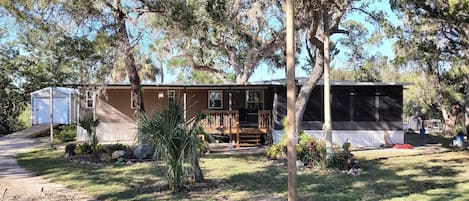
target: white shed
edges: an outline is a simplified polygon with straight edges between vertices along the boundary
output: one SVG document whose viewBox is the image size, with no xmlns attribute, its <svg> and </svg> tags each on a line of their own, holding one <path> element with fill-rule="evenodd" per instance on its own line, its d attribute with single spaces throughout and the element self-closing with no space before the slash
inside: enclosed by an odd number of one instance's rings
<svg viewBox="0 0 469 201">
<path fill-rule="evenodd" d="M 76 89 L 61 87 L 53 87 L 53 124 L 71 124 L 76 122 L 76 106 L 77 104 L 76 99 L 78 93 Z M 33 125 L 42 124 L 50 124 L 50 97 L 51 87 L 48 87 L 31 93 L 31 105 L 32 113 L 31 111 L 32 123 Z"/>
</svg>

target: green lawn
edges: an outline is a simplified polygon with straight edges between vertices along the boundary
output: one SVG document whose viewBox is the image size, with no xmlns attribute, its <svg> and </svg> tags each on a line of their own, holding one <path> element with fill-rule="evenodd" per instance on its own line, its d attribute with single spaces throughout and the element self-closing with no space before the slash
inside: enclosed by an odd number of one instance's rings
<svg viewBox="0 0 469 201">
<path fill-rule="evenodd" d="M 158 200 L 162 199 L 177 200 L 183 199 L 192 200 L 253 200 L 257 199 L 270 200 L 285 200 L 287 185 L 287 171 L 283 166 L 267 160 L 260 155 L 246 156 L 214 156 L 204 157 L 201 164 L 205 175 L 208 180 L 205 184 L 193 185 L 190 191 L 179 193 L 171 193 L 165 190 L 165 182 L 163 178 L 164 166 L 147 163 L 140 163 L 128 166 L 93 166 L 71 163 L 61 158 L 61 152 L 50 152 L 42 149 L 19 155 L 19 164 L 32 171 L 72 188 L 79 190 L 103 200 Z M 323 174 L 309 170 L 299 172 L 298 192 L 303 200 L 469 200 L 469 153 L 461 151 L 426 155 L 394 157 L 377 160 L 365 157 L 369 152 L 362 152 L 357 156 L 362 159 L 364 173 L 358 176 L 353 176 L 341 174 Z"/>
</svg>

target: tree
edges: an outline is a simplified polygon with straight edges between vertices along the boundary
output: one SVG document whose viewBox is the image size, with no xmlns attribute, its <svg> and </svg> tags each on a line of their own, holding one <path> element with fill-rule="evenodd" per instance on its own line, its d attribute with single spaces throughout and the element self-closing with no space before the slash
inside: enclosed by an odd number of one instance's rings
<svg viewBox="0 0 469 201">
<path fill-rule="evenodd" d="M 347 12 L 361 12 L 368 16 L 373 22 L 387 28 L 389 25 L 385 19 L 385 14 L 381 11 L 376 11 L 368 10 L 369 5 L 374 2 L 347 1 L 341 0 L 311 1 L 298 1 L 297 8 L 299 14 L 297 15 L 298 29 L 305 31 L 305 41 L 304 46 L 306 47 L 311 63 L 312 69 L 308 79 L 300 89 L 296 103 L 296 110 L 297 128 L 301 129 L 300 124 L 309 99 L 312 91 L 324 73 L 324 66 L 329 61 L 325 59 L 331 55 L 327 50 L 325 40 L 329 41 L 328 38 L 334 34 L 343 34 L 349 32 L 338 27 Z M 328 153 L 329 157 L 332 153 L 332 139 L 328 131 L 326 133 L 326 141 L 329 146 Z M 325 114 L 325 121 L 327 116 L 331 116 Z M 325 125 L 326 128 L 331 125 Z M 327 131 L 330 129 L 324 129 Z"/>
<path fill-rule="evenodd" d="M 449 135 L 456 126 L 459 114 L 462 112 L 464 101 L 464 80 L 467 80 L 464 72 L 468 72 L 468 61 L 466 58 L 469 53 L 469 16 L 466 14 L 469 7 L 469 2 L 464 0 L 448 1 L 437 1 L 431 2 L 423 1 L 401 0 L 392 1 L 393 9 L 401 15 L 404 20 L 405 25 L 399 37 L 397 63 L 403 66 L 418 67 L 425 73 L 427 79 L 431 81 L 431 86 L 437 93 L 435 103 L 439 108 L 445 122 L 444 132 Z"/>
<path fill-rule="evenodd" d="M 24 101 L 25 97 L 20 89 L 13 84 L 14 83 L 12 79 L 8 77 L 8 71 L 2 66 L 3 62 L 0 60 L 0 115 L 2 115 L 2 118 L 0 118 L 0 135 L 8 134 L 21 128 L 21 126 L 17 118 L 23 110 L 25 106 L 25 102 Z"/>
<path fill-rule="evenodd" d="M 365 26 L 361 23 L 357 21 L 353 20 L 349 20 L 343 23 L 344 30 L 348 30 L 348 37 L 343 38 L 338 41 L 341 45 L 350 50 L 350 52 L 344 54 L 349 57 L 348 64 L 352 69 L 355 75 L 353 80 L 358 81 L 359 79 L 357 76 L 359 71 L 361 70 L 361 67 L 366 56 L 365 51 L 365 45 L 367 44 L 368 32 Z"/>
<path fill-rule="evenodd" d="M 143 101 L 140 83 L 142 78 L 138 75 L 139 69 L 139 65 L 135 58 L 135 47 L 142 36 L 141 28 L 137 22 L 132 24 L 128 21 L 143 20 L 146 14 L 158 12 L 158 10 L 149 9 L 140 1 L 124 2 L 120 0 L 115 0 L 111 2 L 106 0 L 100 0 L 91 2 L 82 0 L 76 1 L 39 1 L 37 4 L 29 1 L 0 1 L 0 6 L 17 20 L 31 27 L 36 31 L 57 33 L 67 39 L 73 39 L 83 37 L 92 40 L 96 40 L 105 37 L 110 44 L 101 48 L 113 48 L 109 55 L 110 55 L 111 62 L 104 60 L 102 64 L 114 64 L 118 60 L 122 58 L 127 76 L 128 81 L 130 82 L 135 104 L 135 112 L 139 113 L 144 111 Z M 77 55 L 67 55 L 72 57 Z M 55 44 L 50 47 L 56 47 Z"/>
<path fill-rule="evenodd" d="M 281 54 L 280 48 L 284 45 L 285 29 L 284 25 L 283 14 L 279 11 L 280 7 L 277 1 L 268 0 L 254 1 L 214 0 L 200 0 L 196 1 L 180 1 L 168 2 L 163 13 L 155 19 L 156 25 L 174 45 L 178 52 L 174 59 L 181 59 L 185 61 L 184 66 L 188 66 L 193 70 L 206 72 L 225 82 L 247 83 L 250 77 L 260 63 L 277 60 Z"/>
</svg>

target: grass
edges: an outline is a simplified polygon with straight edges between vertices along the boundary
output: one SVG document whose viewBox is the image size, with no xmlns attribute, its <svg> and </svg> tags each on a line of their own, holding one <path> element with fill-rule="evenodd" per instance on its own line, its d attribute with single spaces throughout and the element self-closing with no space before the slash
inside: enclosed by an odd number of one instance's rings
<svg viewBox="0 0 469 201">
<path fill-rule="evenodd" d="M 108 165 L 102 166 L 78 165 L 63 159 L 60 152 L 51 152 L 41 149 L 19 155 L 19 164 L 40 175 L 103 200 L 237 200 L 285 200 L 287 192 L 287 171 L 282 165 L 267 160 L 261 155 L 249 155 L 209 156 L 202 159 L 201 165 L 208 182 L 204 184 L 194 185 L 190 191 L 175 193 L 168 192 L 163 178 L 165 167 L 148 163 L 139 163 L 128 166 L 122 166 Z M 401 155 L 387 158 L 373 157 L 372 151 L 357 153 L 362 162 L 364 173 L 358 176 L 354 176 L 342 174 L 323 174 L 309 170 L 298 172 L 298 192 L 303 200 L 469 200 L 469 153 L 464 151 L 440 153 L 412 156 Z"/>
</svg>

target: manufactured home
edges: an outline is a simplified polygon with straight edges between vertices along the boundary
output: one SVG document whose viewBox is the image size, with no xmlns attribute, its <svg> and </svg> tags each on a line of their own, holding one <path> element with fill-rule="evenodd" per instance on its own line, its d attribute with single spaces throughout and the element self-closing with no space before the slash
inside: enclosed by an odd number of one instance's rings
<svg viewBox="0 0 469 201">
<path fill-rule="evenodd" d="M 207 85 L 203 84 L 168 84 L 142 85 L 143 96 L 146 112 L 150 113 L 163 110 L 170 100 L 178 101 L 184 109 L 184 118 L 189 122 L 193 121 L 199 114 L 205 114 L 206 118 L 201 122 L 205 132 L 225 137 L 238 146 L 253 146 L 263 143 L 263 139 L 271 139 L 277 143 L 283 133 L 283 120 L 286 115 L 286 80 L 272 80 L 270 81 L 254 82 L 246 85 L 232 84 Z M 376 147 L 386 143 L 404 143 L 404 137 L 402 119 L 403 83 L 332 81 L 331 85 L 332 103 L 331 102 L 333 137 L 334 143 L 340 144 L 348 140 L 356 147 Z M 130 85 L 114 84 L 104 86 L 100 85 L 83 87 L 81 90 L 83 95 L 80 113 L 92 113 L 101 122 L 96 131 L 101 141 L 136 141 L 137 127 L 132 106 Z M 323 85 L 321 81 L 314 89 L 310 98 L 299 129 L 318 138 L 322 138 L 323 114 Z M 78 135 L 78 140 L 86 140 L 87 135 L 82 133 Z M 297 82 L 299 88 L 305 80 L 299 78 Z M 102 92 L 96 93 L 94 89 L 98 89 Z"/>
</svg>

